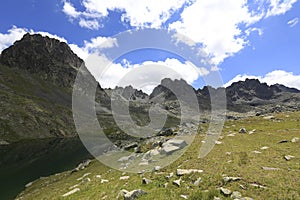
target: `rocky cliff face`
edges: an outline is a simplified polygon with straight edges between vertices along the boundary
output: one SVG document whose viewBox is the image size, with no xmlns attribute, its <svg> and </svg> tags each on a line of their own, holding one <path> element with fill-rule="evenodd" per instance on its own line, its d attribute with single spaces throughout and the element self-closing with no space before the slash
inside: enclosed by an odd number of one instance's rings
<svg viewBox="0 0 300 200">
<path fill-rule="evenodd" d="M 83 62 L 80 58 L 75 55 L 67 44 L 54 39 L 48 37 L 44 37 L 38 34 L 31 35 L 28 33 L 23 36 L 21 40 L 17 41 L 10 47 L 4 50 L 1 55 L 0 59 L 0 63 L 7 66 L 11 68 L 16 68 L 20 69 L 25 70 L 33 74 L 37 74 L 41 79 L 51 82 L 58 86 L 65 87 L 70 87 L 73 85 L 78 69 Z"/>
</svg>

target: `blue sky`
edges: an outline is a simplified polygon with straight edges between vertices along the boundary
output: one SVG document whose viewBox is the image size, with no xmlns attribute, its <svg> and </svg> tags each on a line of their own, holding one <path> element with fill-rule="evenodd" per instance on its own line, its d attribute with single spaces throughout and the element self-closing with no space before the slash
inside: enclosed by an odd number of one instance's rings
<svg viewBox="0 0 300 200">
<path fill-rule="evenodd" d="M 128 0 L 105 1 L 97 0 L 54 0 L 48 1 L 26 0 L 13 0 L 3 2 L 0 11 L 0 51 L 12 44 L 16 40 L 20 39 L 25 32 L 39 33 L 62 40 L 69 44 L 74 52 L 84 59 L 94 52 L 101 52 L 105 57 L 101 58 L 104 63 L 113 62 L 108 70 L 97 79 L 103 87 L 114 87 L 126 73 L 134 73 L 129 70 L 150 65 L 173 67 L 178 74 L 170 78 L 183 78 L 197 88 L 203 86 L 214 73 L 220 74 L 225 85 L 229 84 L 234 81 L 242 80 L 246 78 L 257 78 L 269 84 L 281 83 L 291 87 L 296 87 L 300 89 L 300 69 L 299 65 L 300 43 L 300 3 L 296 0 L 257 0 L 253 1 L 239 0 L 177 0 L 161 1 L 155 0 L 151 1 L 143 0 L 136 1 Z M 204 70 L 200 63 L 192 63 L 187 59 L 163 50 L 146 48 L 130 52 L 114 60 L 110 59 L 105 53 L 111 50 L 117 51 L 125 44 L 117 43 L 121 33 L 128 30 L 140 30 L 149 28 L 156 29 L 164 28 L 173 33 L 169 40 L 174 39 L 176 45 L 185 45 L 185 50 L 196 49 L 195 53 L 204 51 L 211 56 L 212 64 Z M 97 77 L 97 67 L 93 66 L 91 71 Z M 149 72 L 152 77 L 158 76 L 159 72 Z M 149 36 L 148 40 L 158 39 Z M 136 42 L 132 37 L 130 42 Z"/>
</svg>

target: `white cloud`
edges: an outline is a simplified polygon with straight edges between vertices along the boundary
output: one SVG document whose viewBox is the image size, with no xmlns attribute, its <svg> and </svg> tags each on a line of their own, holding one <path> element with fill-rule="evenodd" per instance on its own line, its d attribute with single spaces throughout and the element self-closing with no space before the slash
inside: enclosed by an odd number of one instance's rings
<svg viewBox="0 0 300 200">
<path fill-rule="evenodd" d="M 12 27 L 12 28 L 7 31 L 7 33 L 0 33 L 0 52 L 6 48 L 12 45 L 16 40 L 20 40 L 27 31 L 27 30 L 23 28 L 19 28 L 15 26 Z"/>
<path fill-rule="evenodd" d="M 282 84 L 288 87 L 292 87 L 296 88 L 300 90 L 300 75 L 296 75 L 291 72 L 287 72 L 283 70 L 275 70 L 269 73 L 264 76 L 260 76 L 244 75 L 238 75 L 224 85 L 226 87 L 230 85 L 234 82 L 240 81 L 244 81 L 246 78 L 253 79 L 258 79 L 262 82 L 264 82 L 268 84 L 269 85 L 277 84 Z"/>
<path fill-rule="evenodd" d="M 97 30 L 101 27 L 102 27 L 97 20 L 92 20 L 80 19 L 79 22 L 80 27 L 81 27 L 93 30 Z"/>
<path fill-rule="evenodd" d="M 66 15 L 73 19 L 78 21 L 82 27 L 93 29 L 101 27 L 97 22 L 101 22 L 103 18 L 108 17 L 109 11 L 119 11 L 122 15 L 120 20 L 127 23 L 136 28 L 159 28 L 170 19 L 173 13 L 183 7 L 183 11 L 180 14 L 180 19 L 176 21 L 170 20 L 171 24 L 164 24 L 170 29 L 176 32 L 175 39 L 186 43 L 191 46 L 195 46 L 199 44 L 204 47 L 206 52 L 214 57 L 213 60 L 215 64 L 221 63 L 226 58 L 235 54 L 249 44 L 248 37 L 252 31 L 257 31 L 260 36 L 264 33 L 260 28 L 251 27 L 256 23 L 269 17 L 283 14 L 290 10 L 297 0 L 257 0 L 253 1 L 241 0 L 170 0 L 166 1 L 152 0 L 138 0 L 140 1 L 128 0 L 100 1 L 96 0 L 82 0 L 84 11 L 79 11 L 70 3 L 65 0 L 63 10 Z M 89 25 L 86 21 L 90 21 Z M 245 29 L 240 27 L 243 25 Z"/>
<path fill-rule="evenodd" d="M 63 12 L 68 16 L 72 18 L 80 18 L 80 20 L 87 18 L 103 18 L 108 16 L 109 11 L 114 11 L 118 10 L 124 12 L 121 17 L 123 22 L 129 22 L 131 26 L 136 27 L 142 27 L 157 28 L 159 27 L 170 18 L 171 15 L 190 0 L 170 0 L 166 1 L 154 0 L 141 0 L 137 1 L 131 0 L 119 0 L 109 1 L 87 0 L 83 0 L 81 4 L 85 7 L 85 11 L 79 13 L 70 2 L 64 1 Z"/>
<path fill-rule="evenodd" d="M 297 0 L 266 0 L 270 5 L 268 10 L 266 14 L 266 17 L 274 16 L 284 14 L 289 10 L 292 8 L 293 4 L 297 2 Z"/>
<path fill-rule="evenodd" d="M 176 59 L 172 59 L 168 58 L 163 61 L 152 62 L 154 61 L 147 61 L 140 64 L 131 64 L 126 61 L 121 62 L 124 64 L 116 63 L 112 62 L 104 56 L 96 56 L 92 55 L 91 57 L 87 59 L 86 64 L 87 67 L 98 81 L 103 88 L 113 88 L 117 86 L 121 86 L 124 87 L 131 84 L 134 88 L 141 89 L 147 93 L 151 93 L 153 88 L 160 84 L 160 81 L 164 78 L 179 79 L 183 79 L 187 81 L 187 83 L 191 84 L 201 76 L 206 76 L 209 72 L 206 68 L 198 68 L 188 61 L 183 63 Z M 125 63 L 126 67 L 123 66 Z"/>
<path fill-rule="evenodd" d="M 288 22 L 287 24 L 291 27 L 293 27 L 298 24 L 299 20 L 299 18 L 297 17 L 289 21 Z"/>
<path fill-rule="evenodd" d="M 63 7 L 63 12 L 67 15 L 73 18 L 75 18 L 79 16 L 80 14 L 81 13 L 77 12 L 73 5 L 69 2 L 66 2 L 65 0 Z"/>
</svg>

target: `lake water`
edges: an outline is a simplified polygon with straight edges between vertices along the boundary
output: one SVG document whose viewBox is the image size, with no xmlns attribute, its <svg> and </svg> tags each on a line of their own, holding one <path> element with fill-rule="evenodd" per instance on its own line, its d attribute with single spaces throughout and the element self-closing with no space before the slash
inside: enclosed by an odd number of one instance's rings
<svg viewBox="0 0 300 200">
<path fill-rule="evenodd" d="M 78 138 L 69 138 L 65 139 L 42 139 L 26 141 L 0 146 L 0 200 L 7 200 L 14 199 L 20 192 L 24 190 L 26 184 L 41 177 L 49 176 L 49 175 L 75 168 L 79 163 L 91 157 L 90 155 Z"/>
</svg>

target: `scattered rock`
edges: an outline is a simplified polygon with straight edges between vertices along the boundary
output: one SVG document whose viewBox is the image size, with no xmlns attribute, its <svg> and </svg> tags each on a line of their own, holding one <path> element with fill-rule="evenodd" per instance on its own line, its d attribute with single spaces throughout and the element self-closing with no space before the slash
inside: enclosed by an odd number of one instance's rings
<svg viewBox="0 0 300 200">
<path fill-rule="evenodd" d="M 94 177 L 98 178 L 101 178 L 101 175 L 97 175 Z"/>
<path fill-rule="evenodd" d="M 27 188 L 31 186 L 33 186 L 31 185 L 35 182 L 34 181 L 27 183 L 25 186 L 25 188 Z"/>
<path fill-rule="evenodd" d="M 233 191 L 231 195 L 231 198 L 234 199 L 240 199 L 242 196 L 240 192 L 238 191 Z"/>
<path fill-rule="evenodd" d="M 76 184 L 74 185 L 70 187 L 69 186 L 69 190 L 71 190 L 78 187 L 79 185 L 80 184 Z"/>
<path fill-rule="evenodd" d="M 174 173 L 172 171 L 170 174 L 165 177 L 168 179 L 169 179 L 173 177 Z"/>
<path fill-rule="evenodd" d="M 300 139 L 300 138 L 296 137 L 292 139 L 291 142 L 294 143 L 298 142 Z"/>
<path fill-rule="evenodd" d="M 122 148 L 125 150 L 129 150 L 138 146 L 138 143 L 136 142 L 128 144 Z"/>
<path fill-rule="evenodd" d="M 166 129 L 162 129 L 157 135 L 158 136 L 170 136 L 174 135 L 173 129 L 171 128 L 164 128 Z"/>
<path fill-rule="evenodd" d="M 162 147 L 169 145 L 172 145 L 182 148 L 186 146 L 187 146 L 187 144 L 184 140 L 178 139 L 171 139 L 166 142 L 162 144 Z"/>
<path fill-rule="evenodd" d="M 231 190 L 221 187 L 220 189 L 221 193 L 225 196 L 228 196 L 232 194 Z"/>
<path fill-rule="evenodd" d="M 168 184 L 169 183 L 165 183 L 163 186 L 165 187 L 163 188 L 167 188 Z"/>
<path fill-rule="evenodd" d="M 239 177 L 230 177 L 226 176 L 224 177 L 223 178 L 224 182 L 238 181 L 242 179 Z"/>
<path fill-rule="evenodd" d="M 167 145 L 162 148 L 162 153 L 165 154 L 169 155 L 173 153 L 178 150 L 180 150 L 180 147 L 175 146 L 171 145 Z"/>
<path fill-rule="evenodd" d="M 249 185 L 254 187 L 266 189 L 267 187 L 257 183 L 250 183 Z"/>
<path fill-rule="evenodd" d="M 8 143 L 8 142 L 4 140 L 0 140 L 0 145 L 9 145 L 11 143 Z"/>
<path fill-rule="evenodd" d="M 118 158 L 118 162 L 126 162 L 133 159 L 135 157 L 132 153 L 131 155 L 122 157 L 119 159 Z"/>
<path fill-rule="evenodd" d="M 202 173 L 203 171 L 204 170 L 192 169 L 177 169 L 176 173 L 179 177 L 180 176 L 193 173 Z"/>
<path fill-rule="evenodd" d="M 267 167 L 262 167 L 263 170 L 269 171 L 273 171 L 280 170 L 279 168 Z"/>
<path fill-rule="evenodd" d="M 284 155 L 285 160 L 289 161 L 290 160 L 296 156 L 287 155 L 285 157 Z"/>
<path fill-rule="evenodd" d="M 273 116 L 266 116 L 262 118 L 268 120 L 275 119 L 275 117 Z"/>
<path fill-rule="evenodd" d="M 199 186 L 199 185 L 202 180 L 202 178 L 201 177 L 197 178 L 196 182 L 195 180 L 193 184 L 193 185 L 198 186 Z"/>
<path fill-rule="evenodd" d="M 255 150 L 253 151 L 252 152 L 252 153 L 259 154 L 263 153 L 262 152 Z"/>
<path fill-rule="evenodd" d="M 215 144 L 220 145 L 218 144 L 222 144 L 222 142 L 220 141 L 215 141 Z"/>
<path fill-rule="evenodd" d="M 144 178 L 142 180 L 143 185 L 144 184 L 150 184 L 152 181 L 150 179 Z"/>
<path fill-rule="evenodd" d="M 229 137 L 234 137 L 236 135 L 232 133 L 227 135 Z"/>
<path fill-rule="evenodd" d="M 131 177 L 129 176 L 123 176 L 118 179 L 120 180 L 127 180 Z"/>
<path fill-rule="evenodd" d="M 147 194 L 148 193 L 143 190 L 139 189 L 135 190 L 133 190 L 129 192 L 130 191 L 124 190 L 120 191 L 124 194 L 124 200 L 133 200 L 139 197 L 139 196 Z"/>
<path fill-rule="evenodd" d="M 101 183 L 107 183 L 110 182 L 106 179 L 101 179 Z"/>
<path fill-rule="evenodd" d="M 239 200 L 255 200 L 253 198 L 247 197 L 243 197 Z"/>
<path fill-rule="evenodd" d="M 87 176 L 88 176 L 92 173 L 86 173 L 81 177 L 76 180 L 79 181 L 86 177 Z"/>
<path fill-rule="evenodd" d="M 241 128 L 239 131 L 239 133 L 247 133 L 247 132 L 246 128 Z"/>
<path fill-rule="evenodd" d="M 227 152 L 224 154 L 228 155 L 231 155 L 231 152 Z"/>
<path fill-rule="evenodd" d="M 162 168 L 160 166 L 154 166 L 154 171 L 158 171 Z"/>
<path fill-rule="evenodd" d="M 90 164 L 91 160 L 90 161 L 89 159 L 79 164 L 76 168 L 71 171 L 71 173 L 76 172 L 80 171 L 78 170 L 83 170 L 84 169 Z"/>
<path fill-rule="evenodd" d="M 221 200 L 221 198 L 220 197 L 216 197 L 214 196 L 213 200 Z"/>
<path fill-rule="evenodd" d="M 282 140 L 277 143 L 286 143 L 290 141 L 287 140 Z"/>
<path fill-rule="evenodd" d="M 62 195 L 64 197 L 66 197 L 80 191 L 80 189 L 78 188 L 76 188 Z"/>
<path fill-rule="evenodd" d="M 188 195 L 180 195 L 180 197 L 184 199 L 188 199 Z"/>
<path fill-rule="evenodd" d="M 175 185 L 179 187 L 180 187 L 181 181 L 181 179 L 177 179 L 179 180 L 174 180 L 173 183 Z"/>
<path fill-rule="evenodd" d="M 254 129 L 250 131 L 249 130 L 248 134 L 254 134 L 256 131 L 256 129 Z"/>
<path fill-rule="evenodd" d="M 264 150 L 269 149 L 269 147 L 265 146 L 264 146 L 259 149 Z"/>
<path fill-rule="evenodd" d="M 91 179 L 89 178 L 84 178 L 82 181 L 82 183 L 86 183 L 91 181 Z"/>
</svg>

